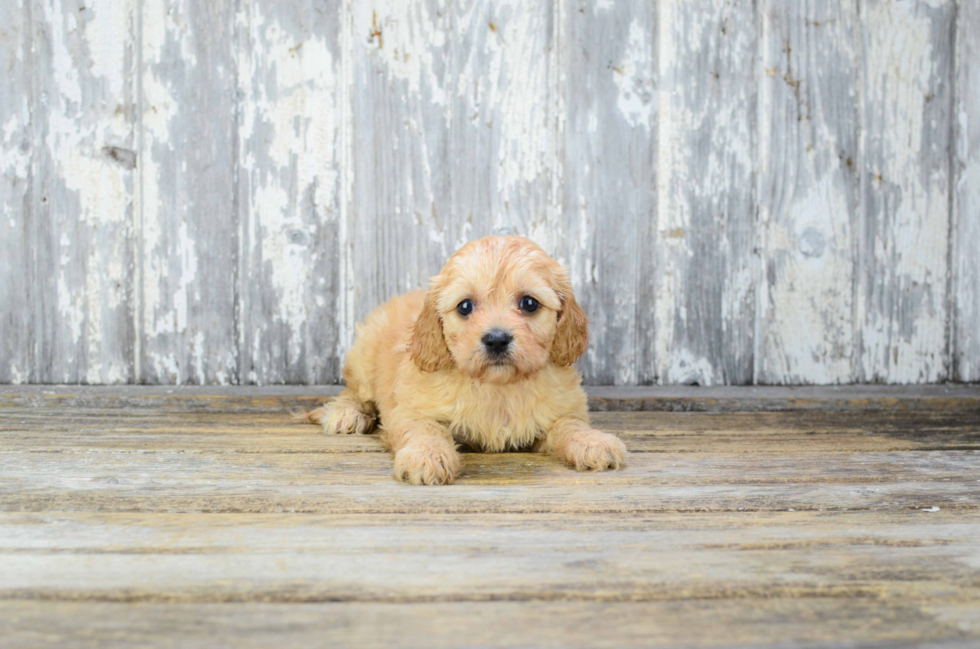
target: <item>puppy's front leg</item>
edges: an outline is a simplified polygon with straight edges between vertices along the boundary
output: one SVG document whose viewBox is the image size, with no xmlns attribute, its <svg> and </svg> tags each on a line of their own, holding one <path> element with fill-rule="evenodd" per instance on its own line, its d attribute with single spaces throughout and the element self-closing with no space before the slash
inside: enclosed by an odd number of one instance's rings
<svg viewBox="0 0 980 649">
<path fill-rule="evenodd" d="M 540 450 L 553 454 L 570 466 L 579 471 L 617 469 L 625 465 L 627 451 L 622 441 L 616 436 L 593 429 L 584 421 L 571 417 L 559 418 L 546 435 Z"/>
<path fill-rule="evenodd" d="M 383 439 L 394 453 L 394 474 L 397 479 L 417 485 L 435 485 L 450 484 L 455 481 L 460 469 L 460 457 L 451 433 L 448 428 L 436 422 L 392 417 L 387 421 L 382 417 L 385 424 Z"/>
</svg>

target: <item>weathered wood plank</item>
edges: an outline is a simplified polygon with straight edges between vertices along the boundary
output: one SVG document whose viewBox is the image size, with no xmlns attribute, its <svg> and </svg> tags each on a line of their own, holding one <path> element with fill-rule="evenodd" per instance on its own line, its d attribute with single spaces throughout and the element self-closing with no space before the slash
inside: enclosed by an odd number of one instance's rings
<svg viewBox="0 0 980 649">
<path fill-rule="evenodd" d="M 938 381 L 950 375 L 947 340 L 947 285 L 949 229 L 949 161 L 954 2 L 917 2 L 899 3 L 873 0 L 862 5 L 862 31 L 865 56 L 862 189 L 865 213 L 858 257 L 860 268 L 857 322 L 861 328 L 861 381 L 906 383 Z"/>
<path fill-rule="evenodd" d="M 756 16 L 751 3 L 732 3 L 722 0 L 666 0 L 659 5 L 659 80 L 657 204 L 656 378 L 658 382 L 705 385 L 753 382 L 755 309 L 758 261 L 752 249 L 757 245 L 754 202 L 754 134 L 756 99 Z"/>
<path fill-rule="evenodd" d="M 629 520 L 605 516 L 387 516 L 128 514 L 0 514 L 5 536 L 0 541 L 0 562 L 5 578 L 0 588 L 0 600 L 21 599 L 135 602 L 294 602 L 353 601 L 383 602 L 584 600 L 613 602 L 706 599 L 795 598 L 813 597 L 978 600 L 975 538 L 980 531 L 978 514 L 900 513 L 893 516 L 788 512 L 780 515 L 738 514 L 667 515 Z"/>
<path fill-rule="evenodd" d="M 496 232 L 515 232 L 531 237 L 556 255 L 562 242 L 554 205 L 555 111 L 552 105 L 557 85 L 552 54 L 554 21 L 550 4 L 467 2 L 379 2 L 355 3 L 353 21 L 353 117 L 355 181 L 348 234 L 351 259 L 346 265 L 349 287 L 346 337 L 352 336 L 354 320 L 361 320 L 374 308 L 394 295 L 425 286 L 449 256 L 468 240 Z"/>
<path fill-rule="evenodd" d="M 38 0 L 32 3 L 35 100 L 33 108 L 33 251 L 36 262 L 33 298 L 36 353 L 32 381 L 64 383 L 124 383 L 134 379 L 133 354 L 135 339 L 132 317 L 133 297 L 130 276 L 134 262 L 133 211 L 136 132 L 135 42 L 136 0 L 107 0 L 78 5 L 46 0 Z"/>
<path fill-rule="evenodd" d="M 821 411 L 841 413 L 939 411 L 950 413 L 980 413 L 980 385 L 945 385 L 890 386 L 873 385 L 827 386 L 767 386 L 763 387 L 721 386 L 707 388 L 684 386 L 632 387 L 588 386 L 589 404 L 592 411 L 667 411 L 696 412 Z M 263 387 L 181 386 L 115 386 L 110 388 L 93 386 L 0 386 L 0 407 L 70 408 L 141 409 L 165 409 L 173 412 L 200 411 L 229 412 L 267 412 L 283 414 L 320 405 L 329 397 L 339 393 L 341 386 L 267 386 Z"/>
<path fill-rule="evenodd" d="M 392 0 L 353 3 L 351 53 L 352 74 L 353 194 L 345 243 L 347 254 L 345 284 L 347 310 L 345 345 L 352 342 L 355 321 L 362 321 L 370 311 L 392 296 L 426 286 L 430 275 L 438 271 L 453 245 L 439 241 L 437 224 L 450 218 L 450 189 L 453 161 L 449 154 L 448 119 L 452 89 L 450 16 L 440 1 L 403 2 Z"/>
<path fill-rule="evenodd" d="M 857 7 L 854 1 L 803 3 L 764 2 L 759 8 L 762 25 L 759 143 L 760 170 L 758 206 L 761 226 L 763 276 L 759 286 L 758 340 L 757 381 L 764 383 L 850 383 L 855 376 L 853 309 L 855 270 L 853 259 L 855 235 L 860 216 L 859 148 L 861 53 Z"/>
<path fill-rule="evenodd" d="M 561 131 L 564 119 L 561 81 L 564 42 L 561 2 L 526 3 L 513 1 L 459 0 L 452 2 L 455 40 L 451 45 L 454 80 L 450 100 L 452 138 L 448 170 L 451 178 L 452 212 L 438 224 L 434 234 L 449 254 L 468 240 L 491 234 L 517 234 L 531 238 L 548 252 L 563 261 L 565 239 L 559 190 Z"/>
<path fill-rule="evenodd" d="M 640 0 L 616 3 L 590 3 L 568 0 L 564 4 L 569 61 L 565 75 L 566 115 L 562 187 L 571 275 L 579 301 L 590 316 L 590 347 L 578 364 L 590 383 L 610 385 L 651 381 L 654 341 L 653 298 L 653 260 L 656 234 L 657 32 L 655 4 Z"/>
<path fill-rule="evenodd" d="M 946 488 L 936 485 L 936 499 L 944 501 L 956 494 L 980 490 L 971 474 L 980 464 L 976 451 L 914 452 L 825 452 L 821 454 L 768 453 L 756 456 L 734 449 L 725 452 L 670 454 L 633 453 L 628 470 L 601 475 L 574 472 L 547 455 L 530 453 L 487 454 L 465 453 L 460 485 L 506 486 L 520 489 L 559 486 L 570 487 L 570 501 L 578 486 L 610 491 L 615 487 L 662 487 L 679 495 L 685 487 L 729 486 L 754 487 L 786 486 L 786 496 L 797 494 L 796 486 L 859 485 L 910 486 L 904 483 L 919 483 L 913 491 L 932 483 L 953 483 Z M 34 452 L 9 448 L 0 462 L 4 469 L 3 494 L 17 497 L 19 487 L 36 495 L 61 487 L 64 491 L 104 491 L 107 497 L 141 496 L 165 490 L 173 495 L 240 495 L 261 487 L 265 492 L 282 487 L 282 494 L 305 492 L 316 486 L 338 488 L 392 482 L 390 458 L 374 453 L 261 453 L 207 452 L 185 453 L 178 449 L 148 449 L 134 453 L 95 448 L 87 452 Z M 414 490 L 396 484 L 399 491 L 424 493 L 438 490 Z M 573 501 L 562 510 L 577 511 Z M 767 489 L 779 498 L 780 489 Z M 864 495 L 848 499 L 860 503 Z"/>
<path fill-rule="evenodd" d="M 653 453 L 632 453 L 627 470 L 602 474 L 577 473 L 542 454 L 465 454 L 459 482 L 449 489 L 417 489 L 392 479 L 390 457 L 377 453 L 150 453 L 34 453 L 14 450 L 0 455 L 0 511 L 198 512 L 421 513 L 431 512 L 476 513 L 590 512 L 647 513 L 682 511 L 758 511 L 867 509 L 885 511 L 938 508 L 974 511 L 980 502 L 980 457 L 973 451 L 783 455 L 742 453 L 669 456 Z"/>
<path fill-rule="evenodd" d="M 926 599 L 900 601 L 827 596 L 810 598 L 695 600 L 609 604 L 589 602 L 506 602 L 407 604 L 345 603 L 280 605 L 275 603 L 205 604 L 131 604 L 75 602 L 0 602 L 0 614 L 6 622 L 6 641 L 9 647 L 171 647 L 212 648 L 217 638 L 230 638 L 237 647 L 269 647 L 323 645 L 334 647 L 458 647 L 462 638 L 475 647 L 537 646 L 542 647 L 775 647 L 793 649 L 838 644 L 844 638 L 863 647 L 943 649 L 971 649 L 977 642 L 976 606 Z"/>
<path fill-rule="evenodd" d="M 956 104 L 950 118 L 954 120 L 956 137 L 953 143 L 954 163 L 952 170 L 953 188 L 954 223 L 951 269 L 953 283 L 952 302 L 952 365 L 950 379 L 961 381 L 980 381 L 980 260 L 976 257 L 980 246 L 980 6 L 974 2 L 963 2 L 958 5 L 956 18 L 955 89 Z"/>
<path fill-rule="evenodd" d="M 32 320 L 33 237 L 31 173 L 33 144 L 31 119 L 33 58 L 31 13 L 28 3 L 4 2 L 0 8 L 0 122 L 4 130 L 0 138 L 0 256 L 0 341 L 0 383 L 24 383 L 31 379 L 34 344 Z"/>
<path fill-rule="evenodd" d="M 627 413 L 601 412 L 592 417 L 594 427 L 620 435 L 631 452 L 675 453 L 730 452 L 819 455 L 836 452 L 980 449 L 980 414 L 923 412 L 832 414 L 816 412 L 764 413 Z M 4 449 L 34 452 L 81 453 L 109 452 L 114 453 L 311 453 L 386 452 L 376 435 L 334 436 L 320 434 L 318 428 L 292 421 L 282 413 L 229 412 L 217 413 L 206 410 L 174 413 L 158 409 L 123 411 L 116 409 L 72 409 L 68 411 L 40 411 L 34 408 L 5 408 L 0 411 L 0 433 Z"/>
<path fill-rule="evenodd" d="M 239 383 L 339 383 L 340 367 L 336 295 L 339 290 L 340 250 L 339 230 L 343 125 L 340 87 L 343 82 L 340 48 L 341 2 L 316 3 L 308 1 L 284 2 L 249 0 L 239 6 L 238 91 L 240 96 L 237 173 L 242 248 L 238 289 L 240 298 Z"/>
<path fill-rule="evenodd" d="M 141 337 L 139 382 L 154 383 L 234 383 L 238 375 L 236 271 L 240 225 L 236 209 L 235 172 L 237 157 L 236 82 L 235 3 L 228 0 L 142 0 L 142 141 L 140 155 L 142 168 L 139 229 L 141 253 L 138 320 Z"/>
</svg>

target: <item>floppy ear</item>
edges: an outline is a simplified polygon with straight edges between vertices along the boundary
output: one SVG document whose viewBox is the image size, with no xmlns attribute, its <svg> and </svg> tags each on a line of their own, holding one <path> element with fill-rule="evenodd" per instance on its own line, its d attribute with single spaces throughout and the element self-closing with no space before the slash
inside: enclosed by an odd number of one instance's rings
<svg viewBox="0 0 980 649">
<path fill-rule="evenodd" d="M 435 307 L 436 295 L 434 290 L 430 289 L 427 293 L 424 302 L 423 308 L 416 321 L 409 347 L 410 355 L 417 366 L 424 371 L 431 372 L 449 367 L 453 361 L 443 335 L 441 319 Z"/>
<path fill-rule="evenodd" d="M 551 348 L 551 358 L 556 365 L 567 366 L 574 364 L 587 348 L 588 342 L 587 318 L 584 312 L 575 299 L 569 282 L 566 278 L 564 281 L 559 280 L 558 292 L 561 299 L 561 309 L 558 315 L 558 322 L 556 335 Z"/>
</svg>

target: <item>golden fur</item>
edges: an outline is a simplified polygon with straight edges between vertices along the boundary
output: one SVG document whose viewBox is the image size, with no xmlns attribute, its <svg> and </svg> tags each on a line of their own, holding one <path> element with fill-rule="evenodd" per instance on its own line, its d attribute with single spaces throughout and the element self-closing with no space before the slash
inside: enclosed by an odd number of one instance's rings
<svg viewBox="0 0 980 649">
<path fill-rule="evenodd" d="M 622 467 L 627 450 L 617 437 L 591 429 L 580 375 L 572 366 L 587 347 L 587 318 L 575 300 L 567 273 L 535 244 L 521 237 L 488 237 L 467 244 L 452 256 L 426 292 L 419 291 L 394 298 L 374 311 L 358 329 L 356 340 L 346 359 L 344 373 L 346 388 L 335 400 L 308 414 L 308 420 L 322 425 L 326 433 L 369 433 L 380 416 L 383 440 L 394 453 L 395 477 L 414 484 L 444 484 L 453 482 L 461 469 L 457 443 L 487 452 L 532 448 L 553 454 L 577 470 L 602 470 Z M 480 340 L 491 329 L 502 330 L 514 336 L 505 359 L 492 358 Z M 531 314 L 518 308 L 523 296 L 533 296 L 541 306 Z M 464 318 L 456 308 L 465 299 L 473 300 L 474 311 Z"/>
</svg>

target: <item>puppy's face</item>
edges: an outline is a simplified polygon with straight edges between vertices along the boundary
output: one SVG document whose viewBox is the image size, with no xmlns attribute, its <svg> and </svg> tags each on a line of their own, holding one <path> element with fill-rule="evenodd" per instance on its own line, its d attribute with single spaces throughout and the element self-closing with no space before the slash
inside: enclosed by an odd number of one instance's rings
<svg viewBox="0 0 980 649">
<path fill-rule="evenodd" d="M 570 366 L 583 353 L 587 343 L 586 317 L 573 297 L 570 283 L 564 270 L 535 244 L 521 237 L 488 237 L 470 243 L 459 250 L 433 280 L 414 331 L 410 350 L 414 360 L 423 370 L 432 371 L 454 365 L 463 372 L 479 380 L 492 383 L 507 383 L 533 374 L 551 362 Z"/>
</svg>

